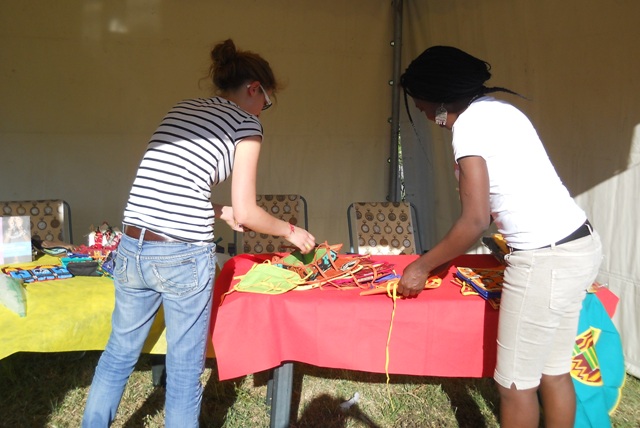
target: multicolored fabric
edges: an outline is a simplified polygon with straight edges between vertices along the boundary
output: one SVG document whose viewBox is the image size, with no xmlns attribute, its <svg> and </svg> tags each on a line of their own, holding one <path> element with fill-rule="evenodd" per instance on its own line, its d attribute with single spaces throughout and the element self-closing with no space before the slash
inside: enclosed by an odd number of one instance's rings
<svg viewBox="0 0 640 428">
<path fill-rule="evenodd" d="M 620 336 L 602 303 L 595 294 L 589 292 L 583 302 L 573 356 L 571 374 L 576 392 L 577 402 L 575 427 L 588 428 L 605 428 L 611 426 L 610 417 L 617 407 L 620 401 L 625 378 L 624 358 Z"/>
<path fill-rule="evenodd" d="M 233 279 L 240 280 L 229 292 L 237 291 L 252 292 L 267 294 L 280 294 L 292 290 L 299 291 L 322 287 L 328 285 L 339 288 L 358 288 L 369 289 L 374 282 L 393 274 L 393 265 L 385 262 L 372 262 L 369 256 L 339 254 L 342 244 L 330 245 L 326 242 L 317 246 L 313 252 L 306 254 L 296 251 L 289 253 L 278 253 L 265 260 L 256 261 L 247 274 Z"/>
<path fill-rule="evenodd" d="M 367 257 L 339 254 L 342 244 L 330 245 L 326 242 L 317 246 L 313 252 L 306 254 L 296 251 L 283 257 L 276 256 L 272 260 L 273 264 L 287 270 L 295 271 L 305 282 L 296 288 L 296 290 L 305 290 L 320 287 L 324 285 L 343 286 L 351 285 L 356 286 L 358 282 L 355 275 L 364 267 Z M 348 279 L 350 281 L 343 281 L 339 284 L 335 281 Z"/>
<path fill-rule="evenodd" d="M 498 298 L 500 297 L 504 280 L 504 265 L 493 269 L 462 267 L 457 267 L 456 276 L 470 286 L 481 296 L 485 299 Z"/>
</svg>

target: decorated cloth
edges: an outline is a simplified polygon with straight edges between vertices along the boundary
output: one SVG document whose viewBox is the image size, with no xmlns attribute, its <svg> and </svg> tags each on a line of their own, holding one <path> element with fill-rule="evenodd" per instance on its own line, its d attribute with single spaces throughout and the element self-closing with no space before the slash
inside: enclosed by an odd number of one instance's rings
<svg viewBox="0 0 640 428">
<path fill-rule="evenodd" d="M 504 279 L 504 266 L 500 266 L 496 268 L 488 269 L 458 266 L 456 273 L 456 277 L 464 282 L 473 288 L 475 292 L 485 299 L 500 298 Z"/>
<path fill-rule="evenodd" d="M 625 366 L 620 336 L 611 319 L 612 313 L 608 313 L 602 301 L 593 293 L 589 293 L 584 301 L 580 317 L 571 373 L 577 397 L 577 403 L 575 428 L 605 428 L 611 426 L 610 417 L 619 404 L 625 379 Z"/>
</svg>

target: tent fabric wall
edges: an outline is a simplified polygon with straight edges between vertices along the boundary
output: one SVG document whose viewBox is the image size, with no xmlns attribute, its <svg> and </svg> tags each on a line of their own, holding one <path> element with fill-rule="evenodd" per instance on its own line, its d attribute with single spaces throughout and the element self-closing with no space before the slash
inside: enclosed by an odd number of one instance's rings
<svg viewBox="0 0 640 428">
<path fill-rule="evenodd" d="M 211 48 L 217 42 L 231 37 L 239 48 L 258 52 L 269 61 L 284 88 L 275 97 L 275 106 L 261 114 L 265 134 L 259 166 L 258 194 L 290 193 L 304 195 L 309 205 L 309 225 L 320 241 L 348 243 L 346 208 L 356 200 L 386 200 L 388 176 L 388 149 L 392 55 L 392 4 L 368 0 L 310 2 L 234 0 L 179 2 L 168 0 L 70 0 L 65 2 L 4 0 L 0 17 L 0 145 L 4 157 L 0 174 L 0 200 L 63 198 L 74 207 L 74 235 L 80 243 L 92 226 L 106 220 L 115 226 L 120 223 L 129 188 L 148 139 L 167 110 L 181 98 L 212 96 L 212 88 L 207 79 Z M 215 202 L 230 203 L 230 181 L 213 190 Z M 233 232 L 223 223 L 215 229 L 224 246 L 233 240 Z"/>
<path fill-rule="evenodd" d="M 403 59 L 405 66 L 428 46 L 440 44 L 457 46 L 491 63 L 493 76 L 488 85 L 507 87 L 529 97 L 529 102 L 509 95 L 500 95 L 520 108 L 532 119 L 560 176 L 602 236 L 605 255 L 598 280 L 608 285 L 621 299 L 614 320 L 621 334 L 627 371 L 637 377 L 640 373 L 640 231 L 638 225 L 640 170 L 640 79 L 636 78 L 640 65 L 640 56 L 635 54 L 640 43 L 640 32 L 636 18 L 640 13 L 640 3 L 630 0 L 607 4 L 605 11 L 600 1 L 572 1 L 558 3 L 550 0 L 530 2 L 452 0 L 448 2 L 406 0 L 404 8 Z M 431 245 L 447 231 L 460 208 L 453 178 L 450 133 L 416 118 L 421 115 L 414 107 L 411 112 L 421 137 L 417 139 L 405 115 L 401 120 L 401 136 L 405 158 L 405 176 L 408 198 L 420 208 L 422 226 L 436 235 L 425 238 Z M 478 246 L 469 252 L 483 252 Z"/>
</svg>

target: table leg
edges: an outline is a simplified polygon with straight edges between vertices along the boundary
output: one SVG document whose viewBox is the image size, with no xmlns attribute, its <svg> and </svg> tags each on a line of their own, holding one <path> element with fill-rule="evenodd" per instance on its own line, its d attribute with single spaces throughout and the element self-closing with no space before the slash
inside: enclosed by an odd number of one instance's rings
<svg viewBox="0 0 640 428">
<path fill-rule="evenodd" d="M 166 387 L 166 373 L 165 360 L 166 356 L 163 354 L 151 354 L 150 359 L 152 367 L 152 380 L 154 386 L 159 386 Z"/>
<path fill-rule="evenodd" d="M 287 362 L 274 369 L 273 376 L 273 381 L 270 392 L 268 392 L 271 396 L 270 428 L 288 428 L 290 421 L 293 376 L 293 362 Z"/>
</svg>

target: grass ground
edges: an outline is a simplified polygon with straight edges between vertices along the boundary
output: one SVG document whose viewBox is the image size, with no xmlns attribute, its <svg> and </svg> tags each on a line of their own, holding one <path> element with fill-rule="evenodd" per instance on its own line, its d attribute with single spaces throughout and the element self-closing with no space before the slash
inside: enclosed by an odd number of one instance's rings
<svg viewBox="0 0 640 428">
<path fill-rule="evenodd" d="M 401 427 L 410 428 L 445 427 L 498 427 L 499 400 L 491 379 L 459 379 L 405 376 L 392 376 L 388 386 L 384 375 L 319 368 L 302 364 L 295 364 L 291 427 L 353 428 L 358 427 L 374 428 Z M 99 352 L 50 354 L 20 353 L 0 360 L 0 427 L 15 428 L 45 427 L 49 428 L 78 427 Z M 265 402 L 268 372 L 218 383 L 214 360 L 209 360 L 203 379 L 205 386 L 201 422 L 202 427 L 244 428 L 269 426 L 269 408 Z M 149 356 L 142 356 L 125 391 L 114 427 L 163 427 L 164 388 L 153 386 Z M 612 417 L 612 426 L 618 428 L 640 428 L 640 380 L 627 375 L 621 403 Z M 360 398 L 358 403 L 344 411 L 340 406 L 357 392 Z"/>
</svg>

